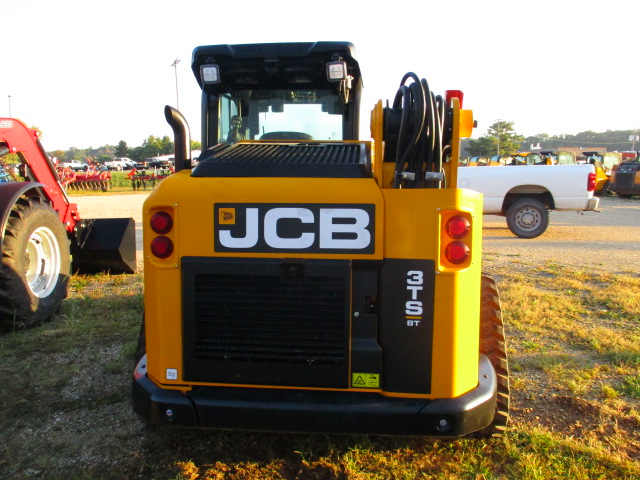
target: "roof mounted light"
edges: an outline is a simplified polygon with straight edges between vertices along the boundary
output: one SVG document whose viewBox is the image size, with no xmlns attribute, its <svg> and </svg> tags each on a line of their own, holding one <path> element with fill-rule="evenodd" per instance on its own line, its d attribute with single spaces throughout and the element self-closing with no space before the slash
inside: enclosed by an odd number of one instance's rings
<svg viewBox="0 0 640 480">
<path fill-rule="evenodd" d="M 327 79 L 329 81 L 336 82 L 346 80 L 348 75 L 347 70 L 347 63 L 344 61 L 334 61 L 326 63 L 326 67 Z"/>
<path fill-rule="evenodd" d="M 349 103 L 349 94 L 352 87 L 352 83 L 353 77 L 348 74 L 347 65 L 346 61 L 342 60 L 340 56 L 336 54 L 337 55 L 333 55 L 332 61 L 326 64 L 326 68 L 327 80 L 330 82 L 334 82 L 339 83 L 338 90 L 342 96 L 345 104 Z"/>
<path fill-rule="evenodd" d="M 200 69 L 200 73 L 201 79 L 203 84 L 215 84 L 220 83 L 219 66 L 215 64 L 211 64 L 207 65 L 201 65 Z"/>
</svg>

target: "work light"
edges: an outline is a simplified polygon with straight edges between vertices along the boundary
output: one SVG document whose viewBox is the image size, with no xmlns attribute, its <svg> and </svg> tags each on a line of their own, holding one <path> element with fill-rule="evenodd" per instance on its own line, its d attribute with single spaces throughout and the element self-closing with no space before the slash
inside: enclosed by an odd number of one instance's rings
<svg viewBox="0 0 640 480">
<path fill-rule="evenodd" d="M 201 79 L 204 84 L 215 84 L 220 82 L 219 66 L 215 64 L 208 65 L 201 65 L 200 70 Z"/>
</svg>

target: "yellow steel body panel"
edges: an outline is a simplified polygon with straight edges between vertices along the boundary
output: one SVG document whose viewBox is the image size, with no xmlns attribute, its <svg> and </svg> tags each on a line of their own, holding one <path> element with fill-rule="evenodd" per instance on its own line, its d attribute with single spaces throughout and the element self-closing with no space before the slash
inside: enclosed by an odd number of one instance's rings
<svg viewBox="0 0 640 480">
<path fill-rule="evenodd" d="M 164 388 L 189 390 L 182 377 L 182 301 L 180 257 L 185 256 L 215 257 L 337 258 L 381 260 L 387 258 L 435 260 L 436 270 L 432 389 L 430 395 L 415 395 L 387 392 L 381 393 L 392 396 L 435 398 L 454 398 L 472 389 L 477 385 L 480 282 L 481 217 L 473 212 L 482 212 L 482 197 L 474 192 L 456 189 L 380 189 L 373 179 L 283 178 L 192 178 L 189 171 L 182 171 L 163 180 L 162 187 L 154 189 L 144 204 L 143 219 L 146 333 L 149 377 Z M 231 253 L 214 251 L 214 204 L 218 201 L 225 203 L 265 203 L 266 198 L 269 204 L 317 203 L 322 204 L 374 204 L 376 212 L 375 223 L 375 250 L 373 254 L 331 254 Z M 461 266 L 452 265 L 442 260 L 443 244 L 442 229 L 447 217 L 457 213 L 466 215 L 472 225 L 468 243 L 471 249 L 468 262 Z M 166 259 L 154 258 L 150 252 L 150 242 L 157 235 L 149 227 L 149 219 L 157 211 L 168 211 L 174 218 L 174 227 L 167 235 L 174 243 L 174 252 Z"/>
<path fill-rule="evenodd" d="M 148 319 L 146 328 L 149 377 L 161 384 L 182 384 L 182 326 L 181 322 L 182 306 L 180 258 L 184 256 L 210 257 L 281 258 L 335 258 L 381 260 L 383 253 L 383 234 L 384 204 L 381 192 L 373 179 L 281 178 L 191 178 L 190 171 L 184 170 L 163 180 L 161 188 L 157 188 L 150 194 L 143 207 L 143 236 L 145 297 L 145 315 Z M 375 248 L 374 254 L 261 253 L 214 252 L 214 205 L 216 201 L 227 204 L 236 202 L 241 203 L 297 204 L 304 203 L 335 204 L 374 204 L 376 209 Z M 150 217 L 157 211 L 168 211 L 174 218 L 174 230 L 165 235 L 174 242 L 174 253 L 166 259 L 159 259 L 150 254 L 150 242 L 156 235 L 149 226 Z M 175 380 L 167 381 L 166 368 L 176 369 Z M 203 192 L 209 192 L 208 201 L 203 201 Z"/>
<path fill-rule="evenodd" d="M 597 193 L 602 191 L 604 187 L 610 180 L 609 175 L 606 174 L 604 169 L 602 168 L 601 164 L 596 164 L 595 169 L 596 177 L 595 192 Z"/>
<path fill-rule="evenodd" d="M 384 153 L 383 128 L 383 123 L 384 117 L 382 100 L 379 100 L 376 104 L 371 112 L 371 119 L 370 128 L 373 147 L 372 150 L 372 173 L 374 178 L 380 186 L 383 186 L 383 167 Z"/>
<path fill-rule="evenodd" d="M 431 393 L 426 395 L 386 392 L 376 388 L 347 388 L 356 391 L 376 391 L 388 396 L 423 398 L 455 398 L 476 387 L 478 370 L 482 225 L 482 196 L 478 193 L 455 188 L 460 136 L 469 136 L 473 125 L 472 111 L 461 111 L 458 98 L 452 98 L 453 121 L 451 161 L 445 164 L 448 189 L 392 189 L 395 166 L 393 162 L 384 162 L 383 124 L 384 114 L 381 100 L 374 107 L 371 118 L 372 143 L 368 145 L 372 160 L 372 179 L 290 178 L 192 178 L 188 169 L 166 178 L 149 196 L 144 205 L 143 218 L 146 329 L 149 378 L 164 388 L 186 391 L 198 383 L 185 384 L 182 377 L 182 302 L 180 258 L 184 256 L 221 257 L 368 259 L 425 259 L 434 261 L 436 270 L 433 336 Z M 341 204 L 375 204 L 375 251 L 370 254 L 274 253 L 214 252 L 214 206 L 216 202 L 227 204 Z M 446 244 L 453 240 L 443 231 L 446 220 L 455 215 L 463 215 L 471 224 L 470 233 L 463 241 L 470 247 L 468 259 L 456 266 L 445 259 Z M 157 211 L 169 212 L 174 220 L 174 229 L 167 233 L 175 248 L 169 258 L 159 259 L 150 254 L 150 243 L 156 235 L 149 226 L 150 217 Z M 244 385 L 257 388 L 292 388 L 286 386 Z M 363 372 L 349 372 L 356 376 Z"/>
<path fill-rule="evenodd" d="M 432 390 L 430 398 L 454 398 L 475 387 L 477 383 L 479 342 L 480 294 L 482 230 L 482 215 L 474 212 L 482 212 L 482 196 L 476 192 L 460 189 L 391 189 L 383 191 L 385 202 L 385 258 L 432 259 L 436 261 L 436 272 L 432 372 Z M 444 223 L 452 214 L 462 214 L 471 220 L 469 259 L 462 268 L 448 263 L 442 258 L 445 240 L 441 234 Z"/>
</svg>

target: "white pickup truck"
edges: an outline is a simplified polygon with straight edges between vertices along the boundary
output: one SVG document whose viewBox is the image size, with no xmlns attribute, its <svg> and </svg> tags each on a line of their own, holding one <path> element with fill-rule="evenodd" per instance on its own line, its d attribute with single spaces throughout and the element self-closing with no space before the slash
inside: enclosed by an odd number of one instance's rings
<svg viewBox="0 0 640 480">
<path fill-rule="evenodd" d="M 130 159 L 126 157 L 119 157 L 121 158 L 116 158 L 112 161 L 103 162 L 105 166 L 110 170 L 119 170 L 117 171 L 126 170 L 130 170 L 135 167 L 135 163 Z"/>
<path fill-rule="evenodd" d="M 71 170 L 78 171 L 84 171 L 88 170 L 89 166 L 88 164 L 79 160 L 75 159 L 72 160 L 63 162 L 58 165 L 61 167 L 66 168 L 70 168 Z"/>
<path fill-rule="evenodd" d="M 466 166 L 458 169 L 458 187 L 478 191 L 484 195 L 483 213 L 505 216 L 509 230 L 520 238 L 534 238 L 545 232 L 549 223 L 549 210 L 587 211 L 596 210 L 599 200 L 594 194 L 596 178 L 594 166 L 589 164 L 576 165 L 544 165 Z"/>
</svg>

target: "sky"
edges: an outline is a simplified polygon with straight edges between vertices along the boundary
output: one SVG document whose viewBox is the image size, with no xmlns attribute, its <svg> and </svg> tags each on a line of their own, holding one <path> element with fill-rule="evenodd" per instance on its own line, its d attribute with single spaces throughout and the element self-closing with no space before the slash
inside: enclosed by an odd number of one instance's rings
<svg viewBox="0 0 640 480">
<path fill-rule="evenodd" d="M 527 136 L 545 133 L 553 135 L 595 131 L 640 129 L 640 71 L 638 59 L 640 2 L 624 0 L 589 2 L 570 0 L 540 0 L 533 2 L 498 0 L 469 0 L 382 2 L 355 0 L 347 2 L 264 1 L 148 0 L 0 0 L 3 44 L 0 71 L 0 117 L 12 116 L 42 130 L 42 142 L 47 151 L 115 145 L 123 139 L 130 147 L 140 146 L 149 135 L 173 137 L 163 113 L 165 105 L 177 106 L 189 123 L 192 139 L 200 141 L 200 90 L 190 68 L 192 50 L 197 46 L 217 44 L 314 41 L 350 41 L 355 45 L 364 83 L 361 123 L 369 128 L 369 113 L 378 99 L 392 101 L 404 74 L 411 71 L 426 79 L 436 95 L 453 88 L 464 91 L 464 108 L 471 109 L 478 124 L 472 137 L 483 136 L 491 124 L 499 120 L 513 122 L 516 133 Z"/>
</svg>

